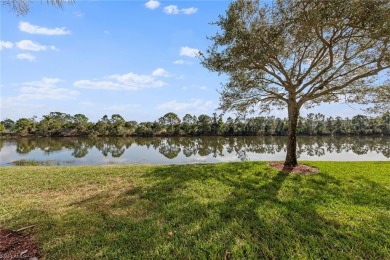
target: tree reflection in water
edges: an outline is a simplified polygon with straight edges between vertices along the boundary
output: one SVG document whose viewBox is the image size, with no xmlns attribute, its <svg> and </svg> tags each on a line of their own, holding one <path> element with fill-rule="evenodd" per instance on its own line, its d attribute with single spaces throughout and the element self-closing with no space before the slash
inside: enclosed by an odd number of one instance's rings
<svg viewBox="0 0 390 260">
<path fill-rule="evenodd" d="M 77 158 L 82 158 L 86 156 L 91 149 L 97 149 L 104 156 L 120 157 L 124 154 L 126 150 L 133 146 L 142 147 L 157 151 L 165 157 L 169 159 L 175 158 L 182 153 L 185 157 L 202 156 L 211 156 L 214 158 L 222 157 L 230 153 L 240 160 L 249 160 L 248 153 L 263 154 L 273 154 L 282 152 L 286 152 L 286 137 L 206 137 L 188 138 L 184 137 L 170 138 L 159 138 L 155 137 L 151 138 L 141 137 L 134 138 L 112 137 L 89 137 L 87 138 L 75 137 L 70 138 L 34 138 L 4 139 L 0 140 L 0 151 L 6 146 L 15 146 L 17 154 L 27 154 L 34 150 L 40 150 L 45 154 L 50 154 L 54 152 L 65 150 L 71 150 L 71 156 Z M 299 137 L 297 150 L 298 156 L 305 154 L 309 156 L 318 157 L 333 153 L 351 152 L 358 155 L 363 155 L 371 152 L 375 152 L 381 154 L 387 158 L 390 158 L 390 141 L 389 137 L 362 137 L 352 136 L 350 137 Z"/>
</svg>

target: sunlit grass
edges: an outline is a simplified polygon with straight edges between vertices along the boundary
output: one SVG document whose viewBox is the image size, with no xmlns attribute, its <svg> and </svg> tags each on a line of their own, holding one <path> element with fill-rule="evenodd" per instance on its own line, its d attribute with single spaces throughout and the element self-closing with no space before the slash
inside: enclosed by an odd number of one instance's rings
<svg viewBox="0 0 390 260">
<path fill-rule="evenodd" d="M 390 259 L 390 162 L 306 162 L 319 169 L 319 173 L 304 176 L 279 172 L 270 168 L 263 162 L 246 162 L 208 165 L 65 167 L 0 167 L 0 225 L 13 230 L 35 224 L 34 229 L 28 231 L 35 237 L 48 259 L 135 258 L 155 259 L 160 258 L 198 259 L 203 258 L 297 258 L 302 259 L 335 258 Z"/>
</svg>

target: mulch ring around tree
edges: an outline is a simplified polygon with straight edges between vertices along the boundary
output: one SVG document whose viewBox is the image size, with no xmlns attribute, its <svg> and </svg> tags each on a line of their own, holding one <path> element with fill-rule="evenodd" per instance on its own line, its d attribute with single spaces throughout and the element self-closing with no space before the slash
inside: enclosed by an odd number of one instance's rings
<svg viewBox="0 0 390 260">
<path fill-rule="evenodd" d="M 318 169 L 317 168 L 301 164 L 296 165 L 298 166 L 292 167 L 286 167 L 283 162 L 269 162 L 268 165 L 269 166 L 275 169 L 288 173 L 292 173 L 305 175 L 317 173 L 318 171 Z"/>
<path fill-rule="evenodd" d="M 17 231 L 13 231 L 0 228 L 0 259 L 22 259 L 37 260 L 41 258 L 41 254 L 38 245 L 32 240 L 30 236 Z"/>
</svg>

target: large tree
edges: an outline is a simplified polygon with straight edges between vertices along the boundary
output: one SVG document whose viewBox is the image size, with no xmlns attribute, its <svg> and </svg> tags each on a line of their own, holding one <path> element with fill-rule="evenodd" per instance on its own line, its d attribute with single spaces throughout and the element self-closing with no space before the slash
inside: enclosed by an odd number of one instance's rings
<svg viewBox="0 0 390 260">
<path fill-rule="evenodd" d="M 281 0 L 263 3 L 258 0 L 238 0 L 231 3 L 225 16 L 221 16 L 215 24 L 220 27 L 220 31 L 210 38 L 212 42 L 206 53 L 201 53 L 202 64 L 212 71 L 228 74 L 229 78 L 222 91 L 220 108 L 225 111 L 253 112 L 258 111 L 263 112 L 270 111 L 271 107 L 287 108 L 289 124 L 287 154 L 284 165 L 288 167 L 297 166 L 296 145 L 296 131 L 298 117 L 302 106 L 311 107 L 324 102 L 328 103 L 341 101 L 367 103 L 366 97 L 378 95 L 383 96 L 377 83 L 389 68 L 390 16 L 390 0 Z M 390 101 L 384 97 L 382 101 Z"/>
</svg>

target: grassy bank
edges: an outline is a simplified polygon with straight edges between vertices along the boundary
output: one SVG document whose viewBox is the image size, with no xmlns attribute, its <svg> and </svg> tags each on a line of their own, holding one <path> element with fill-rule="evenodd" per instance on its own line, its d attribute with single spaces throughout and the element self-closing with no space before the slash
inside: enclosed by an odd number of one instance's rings
<svg viewBox="0 0 390 260">
<path fill-rule="evenodd" d="M 0 226 L 14 230 L 31 225 L 36 227 L 25 231 L 32 234 L 41 247 L 47 259 L 126 258 L 147 258 L 151 259 L 166 258 L 194 259 L 205 258 L 297 258 L 301 259 L 336 258 L 390 259 L 390 162 L 311 162 L 307 164 L 320 168 L 320 173 L 304 176 L 279 172 L 270 168 L 263 162 L 247 162 L 210 165 L 68 167 L 0 167 Z"/>
</svg>

